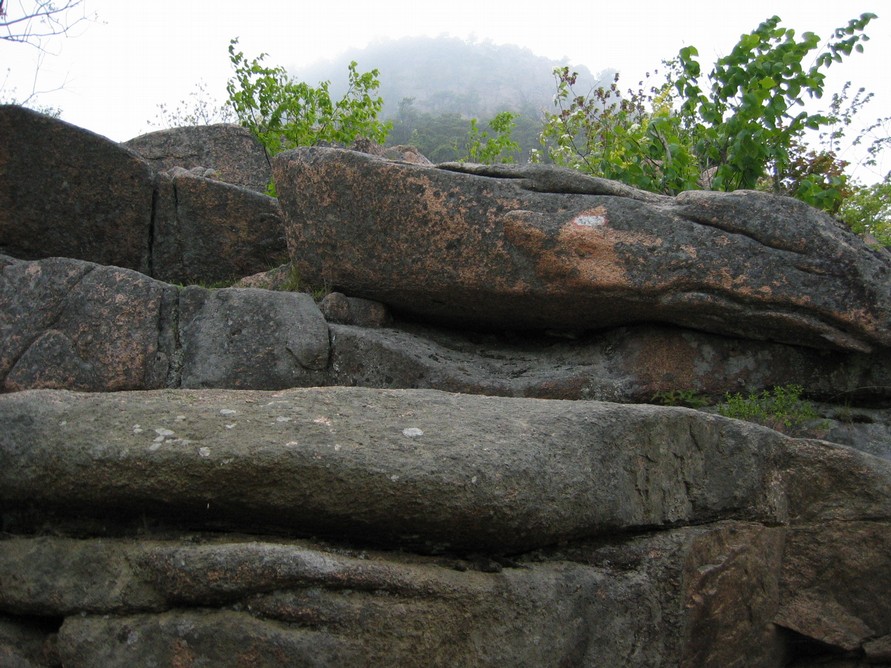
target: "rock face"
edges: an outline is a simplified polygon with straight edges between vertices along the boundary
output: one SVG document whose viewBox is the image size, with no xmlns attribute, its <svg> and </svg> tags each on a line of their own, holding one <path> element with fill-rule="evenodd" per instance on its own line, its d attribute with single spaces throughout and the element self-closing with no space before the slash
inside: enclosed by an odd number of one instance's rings
<svg viewBox="0 0 891 668">
<path fill-rule="evenodd" d="M 18 106 L 0 106 L 0 252 L 27 259 L 55 256 L 72 257 L 147 272 L 150 265 L 150 240 L 155 172 L 138 155 L 98 135 Z"/>
<path fill-rule="evenodd" d="M 562 179 L 560 171 L 548 168 L 478 168 L 469 173 L 391 162 L 358 153 L 319 148 L 282 153 L 273 162 L 280 199 L 288 217 L 287 236 L 293 263 L 308 282 L 324 283 L 347 294 L 383 301 L 399 311 L 452 324 L 521 329 L 537 328 L 598 329 L 643 322 L 662 322 L 728 335 L 828 348 L 866 351 L 891 345 L 891 260 L 886 253 L 870 253 L 857 238 L 801 202 L 753 192 L 732 193 L 686 192 L 670 200 L 576 175 Z"/>
<path fill-rule="evenodd" d="M 195 175 L 180 167 L 159 175 L 158 194 L 152 240 L 152 275 L 161 280 L 180 283 L 211 283 L 217 281 L 230 281 L 275 266 L 286 259 L 282 214 L 277 200 L 266 195 Z"/>
<path fill-rule="evenodd" d="M 321 653 L 321 665 L 364 665 L 362 656 L 399 665 L 502 665 L 534 660 L 535 665 L 781 665 L 793 643 L 784 628 L 842 651 L 854 651 L 891 629 L 886 585 L 891 568 L 891 463 L 822 442 L 792 440 L 766 429 L 689 410 L 612 404 L 475 397 L 437 392 L 330 388 L 261 393 L 212 390 L 100 394 L 30 391 L 0 397 L 0 497 L 10 529 L 23 534 L 0 542 L 0 572 L 14 574 L 0 589 L 0 605 L 8 613 L 66 618 L 58 633 L 58 653 L 64 665 L 119 665 L 146 655 L 165 662 L 182 655 L 234 664 L 253 653 L 266 665 Z M 150 517 L 179 521 L 194 529 L 348 536 L 378 550 L 340 551 L 317 540 L 270 540 L 213 534 L 135 541 L 129 537 L 97 542 L 25 536 L 46 514 L 84 530 L 99 519 L 116 536 Z M 537 635 L 543 615 L 566 633 Z M 418 556 L 380 550 L 396 546 L 417 550 Z M 837 559 L 856 543 L 856 557 Z M 92 582 L 85 598 L 80 582 Z"/>
<path fill-rule="evenodd" d="M 57 174 L 54 163 L 22 142 L 0 145 L 5 220 L 32 221 L 27 253 L 15 226 L 0 227 L 0 353 L 0 666 L 433 666 L 740 667 L 891 665 L 891 348 L 888 344 L 888 260 L 807 207 L 757 194 L 687 194 L 671 199 L 549 167 L 431 166 L 404 148 L 391 161 L 338 149 L 298 151 L 277 162 L 293 263 L 253 276 L 281 261 L 282 214 L 275 200 L 181 165 L 158 168 L 105 139 L 33 114 L 1 108 L 32 135 L 39 128 L 73 147 L 91 146 L 149 174 L 148 228 L 132 225 L 147 240 L 137 268 L 73 257 L 44 257 L 64 235 L 74 234 L 77 197 L 48 199 L 56 224 L 41 227 L 38 198 L 23 199 L 13 166 L 30 161 L 28 173 L 48 191 Z M 703 410 L 650 405 L 654 402 L 705 401 L 792 383 L 803 385 L 825 418 L 807 427 L 826 441 L 790 436 Z M 103 200 L 85 186 L 85 202 L 104 215 L 131 206 L 142 185 Z M 220 131 L 195 129 L 154 139 L 160 155 Z M 111 181 L 115 174 L 76 165 L 82 152 L 71 149 L 65 169 Z M 173 285 L 243 275 L 236 289 Z M 89 238 L 63 254 L 88 254 Z M 227 165 L 248 162 L 234 148 Z"/>
<path fill-rule="evenodd" d="M 173 168 L 173 173 L 157 173 L 150 163 L 135 152 L 98 135 L 17 106 L 0 106 L 0 252 L 23 260 L 60 256 L 131 269 L 163 280 L 179 283 L 230 281 L 281 264 L 287 257 L 279 202 L 263 194 Z M 221 156 L 244 141 L 244 134 L 226 126 L 211 134 L 220 142 L 207 155 Z M 184 152 L 206 131 L 176 133 L 162 144 L 171 149 L 175 137 L 184 138 Z M 228 171 L 238 173 L 241 158 L 235 157 Z M 220 157 L 216 164 L 226 166 Z"/>
<path fill-rule="evenodd" d="M 178 167 L 188 170 L 199 168 L 210 170 L 214 179 L 253 190 L 264 194 L 271 179 L 271 166 L 263 146 L 247 129 L 231 124 L 216 124 L 214 125 L 174 128 L 149 133 L 124 142 L 123 146 L 139 154 L 159 172 Z"/>
</svg>

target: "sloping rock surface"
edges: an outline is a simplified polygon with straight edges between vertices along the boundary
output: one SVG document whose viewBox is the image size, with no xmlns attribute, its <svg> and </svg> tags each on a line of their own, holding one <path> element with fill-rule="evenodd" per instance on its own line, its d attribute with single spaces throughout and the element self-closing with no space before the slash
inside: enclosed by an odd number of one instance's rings
<svg viewBox="0 0 891 668">
<path fill-rule="evenodd" d="M 263 392 L 205 390 L 101 394 L 30 390 L 0 397 L 0 497 L 8 528 L 20 534 L 0 542 L 0 611 L 17 616 L 63 618 L 54 650 L 64 665 L 121 665 L 150 656 L 161 662 L 212 661 L 231 666 L 252 656 L 262 665 L 306 660 L 312 665 L 367 665 L 367 660 L 402 665 L 522 665 L 531 658 L 541 666 L 782 665 L 798 637 L 854 653 L 891 630 L 891 611 L 884 584 L 891 569 L 891 464 L 846 448 L 784 437 L 770 430 L 681 408 L 476 397 L 435 392 L 332 388 Z M 263 538 L 206 532 L 223 529 L 264 533 L 290 531 L 419 550 L 422 554 L 339 547 L 315 539 Z M 66 519 L 73 536 L 35 537 L 26 535 L 48 520 Z M 100 522 L 110 536 L 104 541 L 78 540 L 75 536 Z M 153 537 L 131 538 L 160 520 Z"/>
<path fill-rule="evenodd" d="M 123 143 L 124 146 L 137 153 L 150 163 L 155 170 L 160 172 L 179 167 L 189 170 L 201 167 L 211 171 L 214 178 L 224 182 L 250 189 L 264 194 L 271 179 L 271 168 L 264 147 L 249 130 L 233 124 L 215 124 L 213 125 L 184 127 L 167 129 L 145 134 Z"/>
<path fill-rule="evenodd" d="M 839 228 L 832 220 L 798 201 L 754 192 L 723 193 L 689 192 L 668 199 L 550 168 L 468 168 L 472 173 L 391 162 L 356 152 L 312 147 L 279 154 L 272 164 L 280 198 L 287 217 L 287 238 L 292 259 L 303 279 L 351 294 L 381 301 L 402 312 L 456 325 L 501 328 L 597 329 L 643 322 L 663 322 L 716 333 L 819 347 L 866 351 L 891 344 L 891 255 L 869 251 L 856 236 Z"/>
<path fill-rule="evenodd" d="M 161 174 L 134 151 L 91 132 L 17 106 L 0 106 L 0 252 L 23 260 L 59 256 L 126 268 L 175 283 L 209 283 L 236 279 L 283 263 L 287 257 L 281 211 L 276 199 L 256 191 L 193 174 L 179 166 Z M 223 142 L 218 149 L 223 156 L 227 142 Z"/>
<path fill-rule="evenodd" d="M 99 135 L 18 106 L 0 106 L 0 252 L 27 259 L 55 256 L 71 257 L 148 272 L 150 265 L 150 235 L 155 175 L 150 165 L 136 154 Z"/>
</svg>

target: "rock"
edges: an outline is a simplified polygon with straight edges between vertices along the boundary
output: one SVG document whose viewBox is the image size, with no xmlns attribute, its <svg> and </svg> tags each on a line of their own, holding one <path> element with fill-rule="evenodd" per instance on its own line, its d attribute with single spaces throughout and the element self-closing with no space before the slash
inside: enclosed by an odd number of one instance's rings
<svg viewBox="0 0 891 668">
<path fill-rule="evenodd" d="M 179 320 L 183 354 L 182 388 L 248 388 L 277 389 L 289 387 L 323 384 L 328 364 L 329 344 L 327 324 L 312 298 L 302 293 L 276 292 L 250 288 L 209 290 L 187 286 L 181 293 Z"/>
<path fill-rule="evenodd" d="M 450 395 L 433 391 L 380 391 L 355 388 L 319 388 L 266 393 L 242 391 L 163 391 L 106 395 L 29 391 L 0 397 L 0 418 L 8 426 L 1 437 L 0 478 L 4 506 L 11 509 L 25 503 L 87 513 L 99 509 L 107 519 L 152 508 L 201 523 L 220 522 L 257 531 L 266 526 L 352 537 L 390 544 L 448 545 L 509 552 L 616 531 L 726 519 L 780 522 L 790 515 L 808 521 L 882 515 L 891 495 L 891 463 L 836 446 L 805 447 L 806 441 L 790 441 L 767 429 L 684 409 Z M 793 454 L 797 467 L 808 467 L 810 477 L 783 468 Z M 52 479 L 54 485 L 35 488 L 35 481 Z M 846 504 L 848 515 L 840 515 L 835 507 Z M 362 499 L 361 513 L 351 499 Z"/>
<path fill-rule="evenodd" d="M 141 390 L 168 387 L 214 387 L 279 389 L 284 387 L 328 384 L 329 329 L 318 307 L 308 295 L 252 289 L 210 290 L 194 286 L 179 289 L 130 270 L 59 258 L 28 262 L 0 256 L 0 387 L 4 392 L 35 388 L 66 388 L 87 391 Z"/>
<path fill-rule="evenodd" d="M 287 260 L 281 211 L 276 199 L 253 191 L 198 176 L 181 168 L 174 168 L 170 173 L 161 175 L 152 243 L 152 275 L 163 281 L 186 284 L 229 281 L 262 271 Z"/>
<path fill-rule="evenodd" d="M 38 387 L 99 391 L 150 389 L 165 387 L 173 363 L 174 335 L 170 321 L 176 305 L 176 289 L 130 270 L 59 258 L 30 262 L 0 256 L 0 387 L 9 391 Z"/>
<path fill-rule="evenodd" d="M 390 315 L 385 305 L 370 300 L 348 297 L 341 293 L 333 292 L 325 296 L 319 304 L 321 310 L 328 322 L 339 323 L 371 328 L 381 328 L 390 322 Z"/>
<path fill-rule="evenodd" d="M 740 665 L 734 662 L 704 665 L 696 660 L 747 657 L 749 666 L 778 666 L 784 648 L 769 621 L 777 604 L 774 563 L 783 529 L 746 525 L 684 528 L 529 555 L 503 568 L 480 570 L 473 560 L 434 558 L 368 550 L 357 553 L 286 538 L 267 542 L 240 536 L 220 537 L 192 534 L 178 539 L 79 541 L 65 538 L 8 540 L 0 544 L 0 563 L 19 574 L 10 594 L 28 600 L 28 588 L 43 595 L 43 610 L 58 615 L 72 582 L 82 577 L 64 557 L 73 550 L 77 561 L 90 550 L 96 553 L 96 581 L 119 587 L 131 604 L 121 607 L 119 596 L 106 588 L 96 592 L 109 598 L 102 611 L 67 614 L 59 632 L 59 653 L 65 665 L 176 665 L 177 660 L 237 666 L 246 661 L 260 665 L 416 666 L 473 665 L 599 666 Z M 709 613 L 725 614 L 730 628 L 716 625 Z M 141 592 L 152 592 L 150 604 L 141 602 Z M 158 600 L 176 608 L 154 610 Z"/>
<path fill-rule="evenodd" d="M 189 170 L 199 167 L 211 170 L 215 179 L 265 194 L 272 176 L 269 161 L 263 146 L 249 130 L 233 124 L 217 124 L 213 125 L 172 128 L 145 134 L 123 143 L 125 147 L 141 155 L 159 172 L 179 167 Z"/>
<path fill-rule="evenodd" d="M 509 329 L 597 330 L 642 322 L 669 323 L 707 332 L 824 348 L 863 351 L 891 347 L 891 255 L 870 251 L 856 236 L 839 228 L 829 217 L 797 201 L 754 192 L 723 193 L 689 192 L 668 199 L 551 168 L 469 168 L 472 174 L 386 161 L 357 152 L 311 147 L 277 155 L 272 167 L 287 220 L 287 237 L 292 260 L 305 281 L 323 283 L 348 295 L 381 301 L 397 311 L 453 325 Z"/>
<path fill-rule="evenodd" d="M 155 176 L 151 166 L 135 153 L 99 135 L 18 106 L 0 106 L 0 252 L 23 259 L 61 256 L 149 272 L 149 244 Z"/>
<path fill-rule="evenodd" d="M 289 262 L 276 268 L 247 276 L 235 282 L 231 287 L 243 287 L 258 288 L 270 290 L 287 291 L 295 291 L 299 286 L 299 277 L 295 275 L 292 265 Z"/>
<path fill-rule="evenodd" d="M 389 388 L 430 388 L 464 393 L 561 399 L 588 399 L 641 403 L 667 401 L 680 390 L 707 401 L 719 401 L 726 392 L 751 392 L 791 383 L 803 385 L 811 398 L 855 404 L 888 402 L 891 385 L 891 354 L 883 352 L 870 355 L 822 350 L 732 338 L 678 328 L 645 325 L 621 327 L 572 339 L 554 336 L 529 336 L 462 332 L 398 322 L 385 329 L 331 325 L 333 384 Z M 882 439 L 882 415 L 877 415 L 874 438 Z M 851 429 L 839 428 L 840 437 Z M 859 411 L 860 419 L 871 420 Z"/>
<path fill-rule="evenodd" d="M 489 398 L 434 392 L 322 388 L 273 392 L 203 390 L 100 394 L 34 390 L 0 396 L 0 500 L 8 534 L 0 545 L 0 591 L 0 613 L 61 620 L 56 649 L 62 665 L 169 665 L 181 660 L 231 666 L 248 659 L 258 664 L 379 665 L 782 666 L 825 645 L 881 657 L 882 647 L 871 644 L 891 632 L 891 607 L 887 597 L 891 532 L 891 464 L 841 446 L 787 438 L 766 429 L 685 409 L 610 404 Z M 34 528 L 50 520 L 78 536 L 33 536 Z M 272 530 L 326 535 L 333 542 L 269 535 Z M 99 525 L 108 536 L 85 540 Z M 368 542 L 404 548 L 378 551 Z"/>
</svg>

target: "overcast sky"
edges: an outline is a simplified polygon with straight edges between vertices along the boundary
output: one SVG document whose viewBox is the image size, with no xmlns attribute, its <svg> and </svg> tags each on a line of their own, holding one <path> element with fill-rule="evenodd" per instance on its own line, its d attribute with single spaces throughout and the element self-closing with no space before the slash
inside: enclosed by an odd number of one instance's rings
<svg viewBox="0 0 891 668">
<path fill-rule="evenodd" d="M 833 29 L 868 10 L 880 16 L 868 27 L 866 51 L 829 70 L 833 87 L 849 79 L 875 93 L 877 98 L 863 116 L 891 116 L 891 10 L 890 0 L 807 0 L 744 0 L 739 2 L 642 0 L 602 3 L 586 0 L 523 3 L 498 0 L 326 0 L 312 3 L 289 0 L 154 0 L 146 3 L 121 0 L 84 0 L 88 12 L 98 14 L 98 21 L 78 26 L 72 37 L 49 44 L 54 53 L 43 60 L 37 82 L 39 89 L 63 88 L 40 96 L 41 103 L 62 109 L 63 119 L 121 142 L 147 131 L 160 103 L 176 106 L 202 81 L 223 100 L 230 71 L 227 49 L 230 38 L 240 37 L 240 47 L 249 58 L 267 51 L 269 64 L 282 64 L 299 76 L 301 67 L 379 39 L 421 35 L 444 35 L 525 46 L 538 55 L 585 65 L 594 72 L 615 67 L 629 84 L 686 45 L 698 47 L 704 65 L 729 52 L 740 36 L 774 14 L 799 32 L 812 31 L 827 40 Z M 30 92 L 38 52 L 27 46 L 0 42 L 0 62 L 11 70 L 4 87 L 15 87 L 19 97 Z M 10 15 L 21 0 L 8 0 Z M 373 69 L 374 63 L 359 63 L 361 70 Z"/>
</svg>

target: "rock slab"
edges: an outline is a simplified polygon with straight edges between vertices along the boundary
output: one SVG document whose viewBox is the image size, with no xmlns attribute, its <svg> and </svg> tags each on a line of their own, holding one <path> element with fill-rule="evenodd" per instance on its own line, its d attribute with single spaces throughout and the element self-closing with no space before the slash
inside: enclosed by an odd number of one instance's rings
<svg viewBox="0 0 891 668">
<path fill-rule="evenodd" d="M 464 167 L 435 168 L 392 162 L 355 152 L 326 148 L 310 148 L 281 153 L 272 163 L 280 199 L 287 218 L 287 238 L 292 260 L 305 281 L 328 285 L 348 295 L 378 300 L 403 313 L 456 325 L 507 329 L 552 328 L 591 330 L 643 322 L 663 322 L 715 333 L 819 347 L 865 351 L 891 346 L 891 255 L 870 251 L 862 241 L 819 212 L 795 200 L 753 192 L 723 193 L 687 192 L 670 199 L 552 168 Z"/>
</svg>

